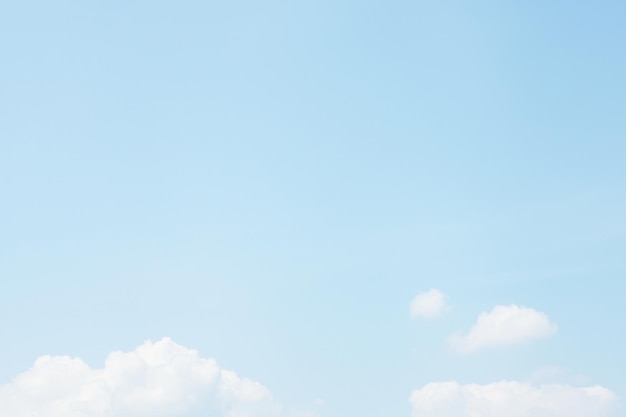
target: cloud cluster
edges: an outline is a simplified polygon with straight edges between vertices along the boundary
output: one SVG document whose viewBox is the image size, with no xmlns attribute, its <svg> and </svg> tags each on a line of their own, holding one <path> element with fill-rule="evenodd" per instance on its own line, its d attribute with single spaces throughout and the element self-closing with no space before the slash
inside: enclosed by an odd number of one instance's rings
<svg viewBox="0 0 626 417">
<path fill-rule="evenodd" d="M 531 308 L 510 305 L 508 306 L 497 306 L 490 312 L 484 312 L 480 314 L 476 323 L 467 334 L 456 334 L 450 337 L 449 342 L 459 353 L 468 354 L 487 348 L 504 347 L 523 343 L 528 341 L 547 338 L 557 332 L 558 326 L 550 321 L 545 313 L 539 312 Z"/>
<path fill-rule="evenodd" d="M 431 290 L 416 295 L 410 305 L 410 315 L 412 319 L 420 318 L 429 319 L 433 319 L 439 317 L 445 311 L 446 307 L 445 295 L 440 291 L 436 289 L 431 289 Z"/>
<path fill-rule="evenodd" d="M 15 378 L 11 383 L 0 387 L 0 415 L 4 417 L 105 417 L 178 416 L 199 413 L 216 417 L 281 417 L 285 416 L 265 386 L 246 378 L 242 378 L 232 371 L 221 369 L 214 359 L 201 359 L 197 352 L 179 345 L 166 338 L 155 343 L 147 342 L 130 352 L 114 352 L 109 355 L 102 369 L 93 369 L 80 359 L 63 356 L 45 356 L 38 358 L 33 367 Z"/>
<path fill-rule="evenodd" d="M 432 383 L 413 391 L 410 397 L 413 417 L 612 417 L 617 415 L 618 409 L 617 397 L 612 391 L 600 386 L 579 388 L 566 385 L 549 385 L 535 386 L 529 383 L 510 381 L 502 381 L 484 385 L 473 384 L 461 385 L 456 382 L 446 382 Z"/>
<path fill-rule="evenodd" d="M 557 383 L 536 385 L 530 382 L 502 381 L 483 385 L 477 384 L 462 385 L 453 381 L 432 383 L 413 391 L 409 399 L 413 417 L 613 417 L 618 415 L 619 406 L 616 394 L 602 386 L 578 387 Z M 458 353 L 469 354 L 485 349 L 511 346 L 550 337 L 558 331 L 558 326 L 550 320 L 545 313 L 526 307 L 514 305 L 498 305 L 488 312 L 483 312 L 468 332 L 452 334 L 447 341 Z M 434 289 L 417 295 L 410 306 L 411 317 L 431 318 L 438 317 L 445 310 L 445 296 L 439 291 Z M 564 371 L 554 368 L 542 372 L 538 380 L 554 379 L 554 373 Z"/>
</svg>

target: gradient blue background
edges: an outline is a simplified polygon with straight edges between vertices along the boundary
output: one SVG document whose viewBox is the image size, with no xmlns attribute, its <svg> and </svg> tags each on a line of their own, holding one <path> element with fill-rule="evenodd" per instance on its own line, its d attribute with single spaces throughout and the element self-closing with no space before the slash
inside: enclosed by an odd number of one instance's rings
<svg viewBox="0 0 626 417">
<path fill-rule="evenodd" d="M 312 410 L 314 398 L 327 400 L 318 411 L 324 417 L 409 416 L 409 391 L 431 381 L 456 380 L 465 383 L 528 378 L 535 369 L 555 365 L 586 375 L 586 384 L 602 384 L 626 399 L 625 321 L 626 225 L 626 4 L 622 1 L 272 1 L 7 1 L 0 2 L 0 281 L 0 382 L 5 384 L 42 354 L 71 354 L 100 367 L 107 353 L 166 336 L 266 385 L 281 403 Z M 480 312 L 511 302 L 542 310 L 559 325 L 559 333 L 548 341 L 464 358 L 445 348 L 445 336 L 470 326 Z M 410 322 L 407 307 L 415 293 L 434 287 L 448 294 L 453 310 L 438 322 Z"/>
</svg>

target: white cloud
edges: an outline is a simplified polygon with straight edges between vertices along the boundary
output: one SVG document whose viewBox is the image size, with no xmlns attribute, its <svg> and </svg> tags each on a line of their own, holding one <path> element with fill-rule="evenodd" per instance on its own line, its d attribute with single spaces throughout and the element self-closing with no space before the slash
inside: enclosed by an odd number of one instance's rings
<svg viewBox="0 0 626 417">
<path fill-rule="evenodd" d="M 612 391 L 600 386 L 595 386 L 579 388 L 566 385 L 549 385 L 535 386 L 529 383 L 510 381 L 502 381 L 484 385 L 473 384 L 461 385 L 456 382 L 444 382 L 432 383 L 413 391 L 409 399 L 412 406 L 412 417 L 612 417 L 618 414 L 618 398 Z"/>
<path fill-rule="evenodd" d="M 446 302 L 445 300 L 446 296 L 440 291 L 436 289 L 431 289 L 431 290 L 416 295 L 410 305 L 410 315 L 412 319 L 419 318 L 431 319 L 439 317 L 446 309 Z"/>
<path fill-rule="evenodd" d="M 0 416 L 5 417 L 105 417 L 180 416 L 198 412 L 215 417 L 282 417 L 287 415 L 273 399 L 267 388 L 257 382 L 239 376 L 234 372 L 220 368 L 214 359 L 201 359 L 196 351 L 185 348 L 167 338 L 155 343 L 147 342 L 130 352 L 114 352 L 109 355 L 103 368 L 97 369 L 90 367 L 80 359 L 63 356 L 44 356 L 39 358 L 31 369 L 19 375 L 10 383 L 0 387 Z"/>
<path fill-rule="evenodd" d="M 486 348 L 502 347 L 514 345 L 533 340 L 546 338 L 557 332 L 558 326 L 550 321 L 546 314 L 530 308 L 512 305 L 508 306 L 497 306 L 490 312 L 484 312 L 480 314 L 476 323 L 466 335 L 458 333 L 449 337 L 449 343 L 461 353 L 468 354 Z"/>
</svg>

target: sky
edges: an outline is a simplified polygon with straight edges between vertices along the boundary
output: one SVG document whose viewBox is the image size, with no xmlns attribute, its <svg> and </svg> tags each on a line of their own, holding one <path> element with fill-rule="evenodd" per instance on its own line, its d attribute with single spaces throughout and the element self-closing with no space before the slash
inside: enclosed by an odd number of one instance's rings
<svg viewBox="0 0 626 417">
<path fill-rule="evenodd" d="M 611 417 L 623 415 L 626 398 L 626 279 L 626 56 L 626 4 L 622 1 L 385 1 L 144 1 L 6 0 L 0 3 L 0 413 L 6 417 L 477 417 Z"/>
</svg>

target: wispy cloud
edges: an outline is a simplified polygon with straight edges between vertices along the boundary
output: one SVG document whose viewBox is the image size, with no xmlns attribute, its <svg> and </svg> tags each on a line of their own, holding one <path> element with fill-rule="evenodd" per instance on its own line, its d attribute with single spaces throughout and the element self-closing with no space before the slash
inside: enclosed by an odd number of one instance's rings
<svg viewBox="0 0 626 417">
<path fill-rule="evenodd" d="M 436 289 L 431 289 L 429 291 L 417 294 L 412 301 L 410 305 L 410 315 L 412 319 L 420 318 L 427 319 L 433 319 L 441 316 L 447 307 L 446 296 L 440 291 Z"/>
</svg>

